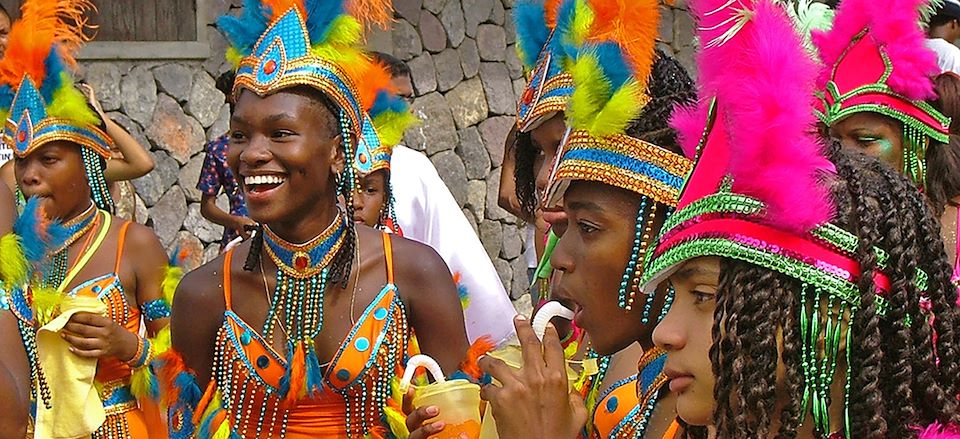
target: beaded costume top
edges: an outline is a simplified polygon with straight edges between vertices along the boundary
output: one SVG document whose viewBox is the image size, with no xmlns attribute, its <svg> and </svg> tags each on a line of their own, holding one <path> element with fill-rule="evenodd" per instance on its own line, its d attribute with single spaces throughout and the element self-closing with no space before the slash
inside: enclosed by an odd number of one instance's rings
<svg viewBox="0 0 960 439">
<path fill-rule="evenodd" d="M 217 335 L 212 380 L 194 414 L 187 407 L 171 412 L 172 437 L 185 437 L 190 430 L 191 416 L 197 416 L 200 421 L 194 437 L 210 437 L 220 431 L 246 438 L 254 437 L 303 439 L 316 437 L 351 438 L 363 437 L 375 431 L 382 431 L 381 414 L 390 390 L 390 381 L 402 366 L 410 336 L 405 309 L 393 282 L 392 253 L 389 234 L 383 234 L 387 265 L 387 283 L 361 315 L 323 372 L 321 391 L 315 395 L 303 394 L 292 405 L 285 402 L 282 392 L 287 356 L 275 351 L 262 333 L 244 321 L 233 311 L 230 273 L 233 251 L 227 253 L 224 260 L 223 290 L 226 307 L 224 321 Z"/>
<path fill-rule="evenodd" d="M 669 380 L 662 372 L 666 358 L 664 350 L 654 348 L 644 353 L 638 365 L 639 372 L 612 385 L 600 395 L 593 414 L 594 438 L 603 439 L 613 439 L 628 438 L 641 439 L 646 437 L 646 430 L 660 393 Z"/>
</svg>

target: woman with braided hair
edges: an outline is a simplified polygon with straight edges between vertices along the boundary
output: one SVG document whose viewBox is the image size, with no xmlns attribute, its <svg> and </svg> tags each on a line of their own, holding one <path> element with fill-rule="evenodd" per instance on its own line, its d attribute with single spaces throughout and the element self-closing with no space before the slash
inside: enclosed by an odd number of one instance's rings
<svg viewBox="0 0 960 439">
<path fill-rule="evenodd" d="M 949 283 L 950 272 L 936 220 L 922 195 L 903 176 L 875 159 L 831 145 L 829 150 L 813 132 L 814 118 L 809 104 L 816 70 L 785 12 L 775 1 L 757 1 L 748 8 L 722 0 L 696 0 L 689 5 L 699 21 L 701 90 L 710 99 L 674 117 L 686 152 L 698 158 L 673 217 L 667 221 L 649 258 L 643 284 L 648 292 L 667 282 L 677 292 L 672 307 L 653 333 L 655 344 L 667 352 L 665 371 L 677 396 L 677 415 L 689 424 L 690 437 L 704 437 L 710 428 L 721 438 L 795 437 L 818 438 L 959 437 L 960 351 L 957 335 L 956 291 Z"/>
<path fill-rule="evenodd" d="M 230 122 L 228 162 L 244 193 L 251 218 L 261 224 L 255 237 L 187 275 L 179 288 L 189 292 L 174 302 L 172 327 L 173 351 L 158 360 L 169 405 L 170 428 L 172 437 L 360 438 L 385 434 L 384 408 L 391 393 L 391 381 L 404 364 L 410 338 L 415 329 L 421 350 L 436 359 L 444 371 L 453 372 L 467 351 L 467 340 L 458 295 L 447 267 L 439 256 L 426 246 L 353 222 L 353 200 L 356 184 L 354 160 L 358 151 L 371 155 L 377 148 L 365 134 L 376 128 L 370 109 L 391 78 L 382 65 L 372 62 L 359 46 L 361 22 L 379 2 L 248 0 L 240 17 L 222 16 L 217 25 L 231 43 L 237 74 L 234 90 L 237 105 Z M 401 99 L 386 96 L 399 102 L 384 104 L 390 110 L 407 108 Z"/>
</svg>

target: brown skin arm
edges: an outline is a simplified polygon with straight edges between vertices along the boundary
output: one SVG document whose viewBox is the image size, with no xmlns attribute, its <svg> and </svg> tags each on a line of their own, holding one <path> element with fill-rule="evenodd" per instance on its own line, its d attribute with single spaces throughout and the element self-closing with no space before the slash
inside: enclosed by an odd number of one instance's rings
<svg viewBox="0 0 960 439">
<path fill-rule="evenodd" d="M 165 276 L 168 262 L 166 253 L 154 233 L 148 227 L 133 223 L 128 231 L 126 248 L 124 250 L 125 262 L 129 261 L 134 263 L 136 287 L 136 298 L 138 306 L 142 307 L 146 303 L 162 298 L 162 283 Z M 165 318 L 146 323 L 147 335 L 152 337 L 169 324 L 169 319 Z"/>
<path fill-rule="evenodd" d="M 16 209 L 15 200 L 12 192 L 0 189 L 0 236 L 11 232 L 12 230 L 16 215 Z"/>
<path fill-rule="evenodd" d="M 462 309 L 457 291 L 448 267 L 433 249 L 422 244 L 393 236 L 395 275 L 395 282 L 407 308 L 411 324 L 417 335 L 419 344 L 423 353 L 437 360 L 445 374 L 450 374 L 457 370 L 460 362 L 464 359 L 468 346 Z"/>
<path fill-rule="evenodd" d="M 0 168 L 0 178 L 7 187 L 12 194 L 16 189 L 16 179 L 14 169 L 14 165 L 15 159 L 11 159 L 3 164 Z"/>
<path fill-rule="evenodd" d="M 186 366 L 195 373 L 201 389 L 206 387 L 211 374 L 216 336 L 222 322 L 225 305 L 222 289 L 222 277 L 223 255 L 221 257 L 185 275 L 178 287 L 173 301 L 171 324 L 172 347 L 182 355 Z M 246 250 L 236 252 L 235 258 L 246 254 Z"/>
<path fill-rule="evenodd" d="M 25 438 L 29 414 L 30 400 L 30 378 L 29 367 L 24 347 L 17 326 L 16 318 L 10 311 L 1 311 L 0 316 L 0 352 L 4 352 L 0 357 L 0 395 L 4 395 L 0 400 L 0 438 Z"/>
<path fill-rule="evenodd" d="M 257 225 L 251 218 L 232 215 L 217 206 L 215 197 L 204 193 L 201 198 L 200 207 L 200 213 L 205 219 L 229 229 L 233 229 L 246 239 L 249 237 L 249 232 L 243 229 L 245 225 Z"/>
<path fill-rule="evenodd" d="M 108 161 L 105 171 L 105 178 L 109 181 L 120 181 L 129 180 L 141 177 L 154 169 L 155 163 L 152 157 L 143 146 L 142 146 L 124 129 L 107 116 L 95 95 L 93 88 L 87 84 L 82 84 L 78 86 L 86 96 L 90 104 L 96 111 L 106 127 L 106 132 L 117 146 L 121 156 Z"/>
</svg>

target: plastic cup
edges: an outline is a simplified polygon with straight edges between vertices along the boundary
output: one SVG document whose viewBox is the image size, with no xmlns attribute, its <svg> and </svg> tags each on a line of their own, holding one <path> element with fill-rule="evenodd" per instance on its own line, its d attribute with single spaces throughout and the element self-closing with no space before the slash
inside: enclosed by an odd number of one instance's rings
<svg viewBox="0 0 960 439">
<path fill-rule="evenodd" d="M 480 434 L 481 425 L 480 408 L 480 389 L 478 385 L 462 379 L 445 381 L 443 374 L 436 362 L 430 357 L 423 355 L 416 355 L 408 361 L 406 373 L 401 383 L 401 389 L 405 389 L 409 384 L 415 370 L 421 367 L 426 367 L 434 377 L 435 383 L 416 387 L 412 403 L 415 408 L 434 406 L 438 408 L 439 415 L 428 422 L 443 422 L 445 426 L 442 432 L 428 437 L 432 439 L 477 439 Z"/>
<path fill-rule="evenodd" d="M 554 317 L 562 317 L 569 320 L 573 318 L 574 313 L 557 302 L 547 302 L 538 312 L 534 318 L 532 324 L 533 329 L 537 336 L 542 340 L 547 323 Z M 488 356 L 501 360 L 515 371 L 521 369 L 523 365 L 522 350 L 518 343 L 513 343 L 489 353 Z M 496 420 L 492 408 L 489 404 L 483 417 L 479 439 L 499 439 L 496 427 Z M 579 378 L 579 374 L 571 368 L 568 363 L 566 370 L 568 381 L 568 390 L 573 384 Z"/>
</svg>

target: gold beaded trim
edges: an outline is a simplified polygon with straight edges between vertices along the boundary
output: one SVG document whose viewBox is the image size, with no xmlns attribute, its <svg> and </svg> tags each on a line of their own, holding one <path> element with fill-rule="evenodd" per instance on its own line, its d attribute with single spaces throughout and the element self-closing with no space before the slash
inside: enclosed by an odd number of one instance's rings
<svg viewBox="0 0 960 439">
<path fill-rule="evenodd" d="M 68 141 L 89 149 L 106 159 L 110 159 L 112 154 L 109 148 L 114 145 L 113 139 L 98 127 L 90 125 L 81 125 L 69 119 L 49 117 L 40 121 L 33 129 L 34 134 L 52 126 L 73 127 L 91 132 L 97 138 L 92 138 L 76 132 L 72 132 L 65 129 L 55 129 L 31 139 L 30 144 L 24 152 L 15 154 L 19 157 L 25 157 L 45 144 L 56 141 Z M 6 122 L 6 129 L 0 138 L 6 145 L 16 145 L 15 140 L 8 133 L 16 133 L 18 129 L 16 123 L 9 119 Z"/>
<path fill-rule="evenodd" d="M 568 159 L 571 152 L 579 150 L 594 150 L 600 152 L 613 152 L 634 160 L 652 165 L 661 169 L 673 178 L 684 179 L 692 169 L 693 162 L 682 156 L 650 143 L 626 135 L 620 134 L 604 138 L 591 137 L 586 131 L 575 131 L 570 134 L 565 148 L 564 157 L 560 162 L 556 174 L 555 181 L 568 180 L 579 180 L 598 181 L 645 195 L 657 201 L 674 207 L 679 201 L 681 185 L 673 186 L 649 175 L 631 171 L 612 163 L 581 159 Z"/>
</svg>

